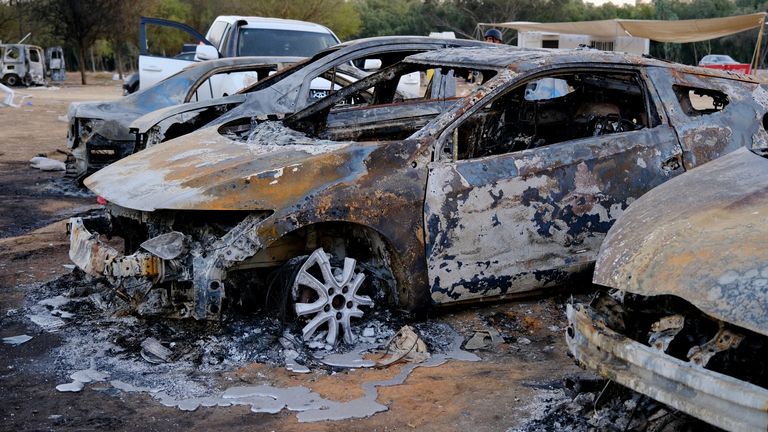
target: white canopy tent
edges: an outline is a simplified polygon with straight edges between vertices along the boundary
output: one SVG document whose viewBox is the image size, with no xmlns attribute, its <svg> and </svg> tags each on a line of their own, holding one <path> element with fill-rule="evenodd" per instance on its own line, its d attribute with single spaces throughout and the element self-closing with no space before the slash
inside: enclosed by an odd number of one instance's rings
<svg viewBox="0 0 768 432">
<path fill-rule="evenodd" d="M 517 22 L 483 23 L 477 25 L 481 28 L 489 27 L 514 29 L 520 32 L 544 32 L 564 34 L 576 34 L 587 35 L 597 38 L 614 38 L 624 36 L 643 38 L 659 42 L 685 43 L 709 40 L 753 29 L 760 28 L 757 43 L 753 57 L 753 64 L 759 59 L 760 49 L 765 21 L 767 13 L 762 12 L 752 14 L 718 18 L 668 21 L 664 20 L 643 20 L 619 19 L 592 21 L 542 23 L 521 21 Z"/>
</svg>

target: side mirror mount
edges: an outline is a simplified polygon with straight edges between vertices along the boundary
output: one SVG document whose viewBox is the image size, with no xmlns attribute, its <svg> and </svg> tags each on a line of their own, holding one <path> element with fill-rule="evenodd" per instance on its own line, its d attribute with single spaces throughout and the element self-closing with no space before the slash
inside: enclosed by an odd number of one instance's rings
<svg viewBox="0 0 768 432">
<path fill-rule="evenodd" d="M 366 71 L 374 71 L 380 69 L 382 65 L 382 63 L 380 59 L 365 59 L 363 69 Z"/>
<path fill-rule="evenodd" d="M 217 59 L 219 58 L 219 54 L 216 48 L 210 45 L 201 44 L 196 47 L 195 52 L 195 61 L 203 61 Z"/>
</svg>

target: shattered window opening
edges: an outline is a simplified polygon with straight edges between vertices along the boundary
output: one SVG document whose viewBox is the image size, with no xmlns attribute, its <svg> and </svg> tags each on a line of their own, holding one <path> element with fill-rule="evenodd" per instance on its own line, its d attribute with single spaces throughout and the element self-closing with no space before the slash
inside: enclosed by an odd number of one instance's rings
<svg viewBox="0 0 768 432">
<path fill-rule="evenodd" d="M 6 48 L 5 53 L 5 60 L 7 61 L 11 61 L 18 60 L 20 57 L 20 52 L 18 47 L 12 46 L 10 46 Z"/>
<path fill-rule="evenodd" d="M 29 50 L 30 58 L 30 62 L 35 63 L 40 63 L 40 52 L 36 49 L 31 49 Z"/>
<path fill-rule="evenodd" d="M 320 72 L 313 73 L 304 80 L 309 88 L 308 101 L 316 101 L 354 82 L 354 74 L 348 69 L 353 67 L 363 71 L 373 72 L 393 65 L 410 55 L 416 54 L 421 51 L 405 50 L 379 53 L 374 55 L 366 54 L 347 55 L 338 59 L 331 67 L 327 67 Z M 402 99 L 423 96 L 423 91 L 419 92 L 420 84 L 420 76 L 416 73 L 401 76 L 398 90 Z M 363 100 L 370 104 L 370 97 L 366 98 L 364 92 L 341 101 L 336 105 L 353 105 L 349 102 L 357 100 L 358 105 Z M 336 83 L 332 89 L 330 86 L 330 82 Z"/>
<path fill-rule="evenodd" d="M 456 94 L 465 94 L 497 74 L 492 70 L 477 70 L 461 67 L 442 66 L 431 64 L 401 63 L 336 92 L 337 94 L 305 109 L 286 120 L 286 126 L 294 130 L 305 133 L 310 136 L 333 141 L 381 141 L 406 139 L 448 108 L 459 98 Z M 404 76 L 414 73 L 427 73 L 431 70 L 431 78 L 425 88 L 420 91 L 424 96 L 403 100 L 398 91 L 398 85 Z M 371 95 L 369 104 L 358 104 L 351 106 L 336 107 L 339 101 L 351 98 L 365 99 L 365 93 Z M 239 132 L 222 129 L 222 133 Z"/>
<path fill-rule="evenodd" d="M 441 156 L 445 159 L 451 159 L 454 154 L 461 160 L 510 153 L 585 138 L 632 131 L 653 127 L 660 123 L 655 119 L 649 119 L 647 96 L 639 76 L 635 73 L 618 72 L 580 71 L 569 73 L 560 73 L 536 78 L 521 84 L 495 98 L 463 121 L 454 134 L 453 146 L 445 146 Z"/>
<path fill-rule="evenodd" d="M 244 87 L 249 86 L 267 76 L 270 71 L 275 71 L 277 67 L 264 65 L 258 68 L 228 68 L 213 71 L 206 79 L 199 81 L 197 86 L 190 90 L 184 102 L 197 101 L 201 101 L 225 97 L 240 92 Z"/>
<path fill-rule="evenodd" d="M 721 111 L 729 104 L 729 97 L 724 93 L 717 90 L 674 85 L 673 88 L 682 109 L 687 115 L 692 117 L 710 114 Z"/>
</svg>

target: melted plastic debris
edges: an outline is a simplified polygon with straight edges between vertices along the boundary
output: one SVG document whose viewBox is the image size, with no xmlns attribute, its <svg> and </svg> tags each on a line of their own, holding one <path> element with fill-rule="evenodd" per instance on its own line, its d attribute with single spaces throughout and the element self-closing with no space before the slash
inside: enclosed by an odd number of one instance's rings
<svg viewBox="0 0 768 432">
<path fill-rule="evenodd" d="M 74 382 L 63 384 L 61 384 L 56 386 L 56 390 L 60 391 L 61 392 L 77 392 L 81 391 L 84 387 L 84 383 L 83 383 L 79 381 L 72 381 Z"/>
<path fill-rule="evenodd" d="M 75 317 L 71 312 L 58 309 L 70 303 L 71 299 L 61 295 L 43 299 L 28 309 L 30 313 L 26 315 L 31 321 L 45 330 L 50 332 L 55 331 L 67 323 L 61 318 L 68 319 Z"/>
<path fill-rule="evenodd" d="M 280 388 L 267 385 L 251 386 L 238 386 L 229 388 L 217 397 L 200 397 L 181 399 L 175 399 L 164 393 L 158 393 L 154 396 L 162 404 L 170 407 L 174 406 L 184 411 L 192 411 L 201 406 L 249 405 L 252 412 L 259 413 L 277 413 L 284 409 L 298 412 L 297 417 L 300 422 L 312 422 L 328 420 L 338 420 L 367 417 L 379 412 L 386 411 L 387 407 L 377 402 L 378 392 L 377 388 L 399 385 L 403 383 L 416 367 L 433 367 L 438 366 L 452 359 L 460 359 L 466 361 L 477 361 L 481 358 L 460 349 L 464 337 L 453 332 L 454 336 L 448 352 L 434 355 L 422 363 L 410 363 L 403 366 L 398 375 L 388 380 L 367 382 L 362 385 L 364 396 L 347 402 L 339 402 L 322 398 L 320 395 L 303 386 Z M 348 354 L 334 355 L 325 358 L 340 359 L 339 363 L 352 364 L 359 364 L 360 354 L 373 347 L 367 346 L 357 348 Z"/>
<path fill-rule="evenodd" d="M 3 339 L 3 343 L 6 344 L 16 346 L 20 345 L 27 342 L 33 338 L 34 337 L 24 334 L 23 335 L 19 335 L 10 337 L 4 337 Z"/>
<path fill-rule="evenodd" d="M 367 368 L 376 366 L 376 362 L 362 357 L 362 354 L 376 348 L 376 345 L 366 344 L 358 346 L 354 349 L 346 353 L 335 353 L 324 356 L 320 361 L 328 366 L 344 368 Z"/>
<path fill-rule="evenodd" d="M 41 311 L 36 314 L 30 314 L 26 315 L 32 322 L 45 330 L 50 332 L 58 330 L 61 327 L 65 325 L 65 321 L 58 317 L 51 315 L 51 313 L 47 311 Z"/>
<path fill-rule="evenodd" d="M 70 377 L 73 381 L 69 383 L 57 385 L 56 389 L 61 392 L 79 392 L 84 388 L 84 384 L 91 382 L 99 382 L 104 381 L 108 378 L 108 374 L 91 368 L 88 369 L 77 371 L 71 374 Z"/>
<path fill-rule="evenodd" d="M 138 392 L 157 393 L 158 390 L 147 387 L 140 387 L 118 380 L 112 380 L 108 383 L 114 388 L 126 392 Z"/>
</svg>

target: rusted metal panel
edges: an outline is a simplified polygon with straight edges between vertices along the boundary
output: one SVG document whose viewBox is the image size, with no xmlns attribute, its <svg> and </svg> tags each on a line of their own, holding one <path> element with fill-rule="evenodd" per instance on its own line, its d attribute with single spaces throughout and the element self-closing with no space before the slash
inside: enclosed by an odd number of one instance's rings
<svg viewBox="0 0 768 432">
<path fill-rule="evenodd" d="M 559 144 L 521 152 L 453 163 L 436 163 L 431 166 L 426 203 L 427 250 L 432 296 L 435 301 L 444 302 L 519 292 L 562 282 L 569 274 L 582 269 L 594 260 L 603 238 L 614 221 L 634 199 L 673 175 L 662 169 L 663 161 L 678 150 L 671 129 L 660 127 L 617 137 L 606 136 Z"/>
<path fill-rule="evenodd" d="M 687 170 L 733 151 L 740 147 L 764 148 L 768 146 L 768 135 L 763 127 L 763 121 L 768 105 L 768 92 L 760 85 L 745 85 L 739 81 L 695 74 L 691 71 L 683 72 L 684 69 L 649 68 L 649 73 L 658 92 L 664 102 L 663 107 L 677 132 L 683 148 L 683 162 Z M 689 91 L 702 90 L 723 94 L 727 99 L 727 105 L 721 110 L 696 110 L 681 103 L 685 93 Z M 691 96 L 706 106 L 709 97 Z"/>
<path fill-rule="evenodd" d="M 119 254 L 117 250 L 101 242 L 98 238 L 98 234 L 94 235 L 87 230 L 84 225 L 81 218 L 72 218 L 69 226 L 70 234 L 70 244 L 69 257 L 78 267 L 90 275 L 101 276 L 105 275 L 105 270 Z"/>
<path fill-rule="evenodd" d="M 578 363 L 621 384 L 714 425 L 730 431 L 752 431 L 768 429 L 768 390 L 675 358 L 660 351 L 620 335 L 605 325 L 607 319 L 587 305 L 567 305 L 568 328 L 565 336 L 569 349 Z"/>
<path fill-rule="evenodd" d="M 156 280 L 161 278 L 163 273 L 163 261 L 158 257 L 144 252 L 140 252 L 129 256 L 124 256 L 120 252 L 101 241 L 98 233 L 91 234 L 84 225 L 82 218 L 72 218 L 69 223 L 70 231 L 70 248 L 69 255 L 71 260 L 80 268 L 89 274 L 95 276 L 114 278 L 135 277 L 145 277 Z"/>
<path fill-rule="evenodd" d="M 765 252 L 768 236 L 768 160 L 743 148 L 707 164 L 654 189 L 632 204 L 608 235 L 599 254 L 594 275 L 595 283 L 646 296 L 671 295 L 685 299 L 710 316 L 764 334 L 768 334 L 768 311 L 765 307 L 765 300 L 768 296 L 768 263 Z"/>
</svg>

